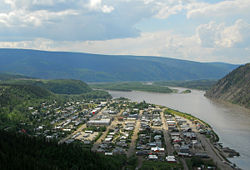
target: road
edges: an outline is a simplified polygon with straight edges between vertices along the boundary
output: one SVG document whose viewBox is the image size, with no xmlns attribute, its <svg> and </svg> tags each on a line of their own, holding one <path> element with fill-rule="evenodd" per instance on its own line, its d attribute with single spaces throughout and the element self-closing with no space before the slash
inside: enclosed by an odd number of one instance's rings
<svg viewBox="0 0 250 170">
<path fill-rule="evenodd" d="M 223 161 L 225 161 L 223 157 L 220 154 L 218 150 L 214 148 L 214 147 L 211 143 L 208 138 L 205 137 L 205 136 L 198 133 L 197 134 L 198 138 L 200 139 L 202 144 L 207 152 L 208 155 L 212 158 L 214 162 L 219 168 L 225 170 L 223 169 L 228 170 L 233 170 L 233 168 L 229 165 L 224 163 Z"/>
<path fill-rule="evenodd" d="M 137 119 L 133 135 L 131 139 L 131 143 L 127 153 L 127 157 L 130 157 L 135 153 L 136 141 L 138 137 L 138 134 L 140 126 L 140 118 L 142 114 L 143 110 L 140 110 L 138 120 Z"/>
<path fill-rule="evenodd" d="M 163 124 L 162 125 L 163 129 L 163 133 L 165 141 L 166 148 L 167 150 L 167 154 L 169 155 L 173 155 L 174 149 L 171 143 L 171 141 L 170 137 L 168 133 L 168 127 L 166 121 L 166 119 L 163 112 L 161 112 L 161 119 Z"/>
<path fill-rule="evenodd" d="M 225 162 L 227 161 L 221 156 L 221 154 L 219 152 L 213 145 L 209 140 L 208 138 L 207 138 L 203 135 L 199 133 L 198 132 L 198 131 L 195 126 L 190 120 L 187 120 L 187 121 L 192 129 L 192 131 L 196 132 L 198 139 L 200 139 L 200 140 L 202 144 L 203 147 L 204 145 L 204 148 L 207 153 L 213 160 L 216 165 L 221 169 L 231 170 L 233 169 L 230 165 L 223 163 Z"/>
<path fill-rule="evenodd" d="M 163 112 L 161 112 L 161 117 L 163 124 L 163 132 L 166 145 L 168 155 L 174 155 L 173 152 L 174 154 L 174 149 L 172 144 L 171 143 L 171 139 L 168 132 L 168 126 L 166 122 L 166 119 Z M 180 160 L 183 166 L 184 170 L 188 170 L 188 167 L 184 158 L 180 158 Z"/>
</svg>

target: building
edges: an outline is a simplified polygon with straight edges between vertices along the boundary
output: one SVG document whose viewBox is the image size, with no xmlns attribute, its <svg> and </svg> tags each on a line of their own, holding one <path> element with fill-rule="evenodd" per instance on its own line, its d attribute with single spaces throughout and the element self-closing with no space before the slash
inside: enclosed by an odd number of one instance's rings
<svg viewBox="0 0 250 170">
<path fill-rule="evenodd" d="M 106 126 L 110 125 L 111 121 L 111 119 L 102 119 L 98 120 L 91 120 L 87 122 L 87 126 Z"/>
</svg>

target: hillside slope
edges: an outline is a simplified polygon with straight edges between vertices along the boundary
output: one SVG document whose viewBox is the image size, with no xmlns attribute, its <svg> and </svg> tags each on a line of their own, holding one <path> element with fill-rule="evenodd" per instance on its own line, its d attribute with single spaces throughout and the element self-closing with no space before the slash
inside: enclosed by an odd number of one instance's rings
<svg viewBox="0 0 250 170">
<path fill-rule="evenodd" d="M 29 100 L 40 99 L 49 97 L 53 95 L 51 92 L 45 89 L 38 86 L 28 85 L 7 84 L 0 84 L 0 107 L 15 105 L 16 105 L 24 101 Z"/>
<path fill-rule="evenodd" d="M 4 73 L 0 73 L 0 81 L 10 80 L 15 79 L 30 79 L 30 77 L 22 75 L 10 74 Z"/>
<path fill-rule="evenodd" d="M 76 79 L 91 82 L 125 81 L 154 81 L 177 80 L 213 79 L 217 79 L 221 78 L 238 66 L 235 65 L 222 63 L 202 63 L 161 57 L 139 56 L 117 55 L 102 55 L 82 53 L 58 52 L 52 52 L 32 50 L 8 49 L 0 49 L 0 71 L 5 72 L 9 72 L 22 74 L 33 77 L 48 79 Z"/>
<path fill-rule="evenodd" d="M 210 89 L 205 95 L 209 97 L 222 100 L 231 102 L 232 103 L 241 105 L 245 107 L 250 108 L 250 63 L 247 64 L 236 69 L 220 80 L 219 80 L 217 84 Z"/>
<path fill-rule="evenodd" d="M 75 169 L 90 170 L 95 169 L 112 170 L 121 169 L 125 162 L 125 158 L 121 156 L 109 157 L 102 155 L 104 154 L 93 153 L 89 150 L 84 150 L 80 145 L 76 145 L 70 144 L 71 145 L 63 144 L 59 145 L 56 141 L 51 141 L 49 142 L 44 139 L 36 138 L 25 135 L 0 130 L 0 149 L 0 169 L 23 169 L 27 170 L 31 169 L 42 170 L 52 170 Z"/>
<path fill-rule="evenodd" d="M 56 94 L 81 94 L 89 92 L 93 91 L 92 90 L 87 84 L 79 80 L 62 79 L 58 80 L 46 80 L 36 79 L 24 80 L 20 80 L 16 79 L 16 80 L 5 81 L 4 83 L 12 84 L 29 85 L 41 87 L 50 91 Z"/>
</svg>

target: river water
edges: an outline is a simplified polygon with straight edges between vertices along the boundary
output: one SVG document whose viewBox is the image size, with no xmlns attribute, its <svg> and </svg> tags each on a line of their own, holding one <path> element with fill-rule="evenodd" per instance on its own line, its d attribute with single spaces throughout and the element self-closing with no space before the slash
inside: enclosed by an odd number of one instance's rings
<svg viewBox="0 0 250 170">
<path fill-rule="evenodd" d="M 223 146 L 227 146 L 239 152 L 241 156 L 239 157 L 231 158 L 230 161 L 234 163 L 239 167 L 243 169 L 250 169 L 250 111 L 246 109 L 233 105 L 221 103 L 216 102 L 204 97 L 204 91 L 192 90 L 192 92 L 188 94 L 182 94 L 176 93 L 170 94 L 158 93 L 144 92 L 134 91 L 130 92 L 112 91 L 108 91 L 114 98 L 121 97 L 125 97 L 138 102 L 145 100 L 146 102 L 165 106 L 184 112 L 189 113 L 205 121 L 211 125 L 220 138 L 220 142 L 223 143 Z M 180 91 L 187 90 L 182 88 L 174 88 Z"/>
</svg>

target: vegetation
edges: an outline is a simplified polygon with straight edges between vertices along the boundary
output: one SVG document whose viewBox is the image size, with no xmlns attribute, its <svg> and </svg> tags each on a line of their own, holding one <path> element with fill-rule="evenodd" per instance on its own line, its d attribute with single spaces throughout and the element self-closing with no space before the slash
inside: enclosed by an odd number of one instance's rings
<svg viewBox="0 0 250 170">
<path fill-rule="evenodd" d="M 212 160 L 212 159 L 205 160 L 197 157 L 192 157 L 194 158 L 186 158 L 185 160 L 189 169 L 192 169 L 197 168 L 203 166 L 207 169 L 209 165 L 211 167 L 216 167 L 216 166 Z"/>
<path fill-rule="evenodd" d="M 184 94 L 191 93 L 191 90 L 188 89 L 181 92 L 182 93 Z"/>
<path fill-rule="evenodd" d="M 116 170 L 122 168 L 126 160 L 127 159 L 123 156 L 108 157 L 98 153 L 94 153 L 89 150 L 84 149 L 81 145 L 75 144 L 58 144 L 54 141 L 47 141 L 42 138 L 36 138 L 21 134 L 13 133 L 8 132 L 0 130 L 0 149 L 0 169 L 64 169 L 99 169 Z"/>
<path fill-rule="evenodd" d="M 195 80 L 191 81 L 192 80 L 188 81 L 164 81 L 154 82 L 153 84 L 161 86 L 165 86 L 180 87 L 195 89 L 202 90 L 207 90 L 211 88 L 215 83 L 216 85 L 217 80 Z"/>
<path fill-rule="evenodd" d="M 173 90 L 168 88 L 168 87 L 159 86 L 157 85 L 147 84 L 140 82 L 118 82 L 116 83 L 105 83 L 89 84 L 92 88 L 101 89 L 109 90 L 124 91 L 130 91 L 134 90 L 139 91 L 156 92 L 161 93 L 170 93 L 174 92 Z"/>
<path fill-rule="evenodd" d="M 59 94 L 80 94 L 85 93 L 93 91 L 92 90 L 87 84 L 79 80 L 45 80 L 31 79 L 29 80 L 14 80 L 6 81 L 3 83 L 14 84 L 29 85 L 38 86 L 46 89 L 54 93 Z"/>
<path fill-rule="evenodd" d="M 107 99 L 111 98 L 111 95 L 107 92 L 99 90 L 96 90 L 86 93 L 78 95 L 78 97 L 86 99 L 99 99 L 97 98 Z"/>
<path fill-rule="evenodd" d="M 160 170 L 173 169 L 177 169 L 175 170 L 182 168 L 182 165 L 181 164 L 173 163 L 164 162 L 154 161 L 143 161 L 143 166 L 142 164 L 141 170 Z"/>
<path fill-rule="evenodd" d="M 250 108 L 250 63 L 247 64 L 236 69 L 220 80 L 219 80 L 217 84 L 212 87 L 205 95 L 209 97 L 221 100 L 230 102 L 236 104 L 238 104 L 247 108 Z"/>
<path fill-rule="evenodd" d="M 44 79 L 74 79 L 92 82 L 128 81 L 157 81 L 180 80 L 216 79 L 218 79 L 224 76 L 238 66 L 235 65 L 222 63 L 201 63 L 162 57 L 138 56 L 118 55 L 114 56 L 110 55 L 101 55 L 82 53 L 58 52 L 51 52 L 31 50 L 11 49 L 0 49 L 0 71 L 5 72 L 17 73 Z"/>
<path fill-rule="evenodd" d="M 35 106 L 39 104 L 45 99 L 50 100 L 55 97 L 52 93 L 45 89 L 41 88 L 37 86 L 27 85 L 13 85 L 1 84 L 0 87 L 0 128 L 4 128 L 6 125 L 13 126 L 20 122 L 25 122 L 27 121 L 27 117 L 28 107 L 33 105 Z"/>
<path fill-rule="evenodd" d="M 20 79 L 30 79 L 30 77 L 22 75 L 11 74 L 5 73 L 0 73 L 0 80 L 5 81 L 5 80 Z"/>
<path fill-rule="evenodd" d="M 132 156 L 132 157 L 127 158 L 127 160 L 125 168 L 127 170 L 135 170 L 137 165 L 138 159 L 136 156 Z"/>
</svg>

